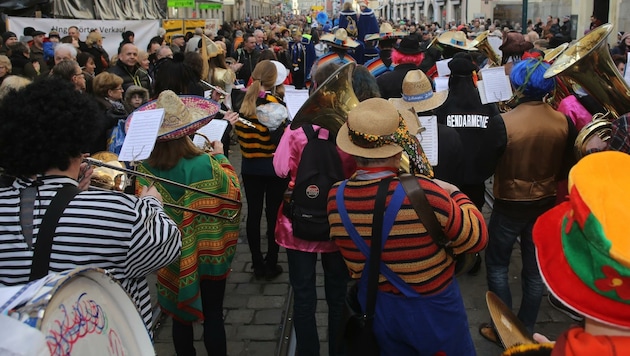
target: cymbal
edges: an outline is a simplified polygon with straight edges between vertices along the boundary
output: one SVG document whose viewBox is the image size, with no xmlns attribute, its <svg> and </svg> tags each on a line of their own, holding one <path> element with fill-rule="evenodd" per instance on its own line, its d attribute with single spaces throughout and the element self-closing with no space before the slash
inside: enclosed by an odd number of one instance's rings
<svg viewBox="0 0 630 356">
<path fill-rule="evenodd" d="M 525 326 L 518 318 L 496 294 L 490 291 L 486 292 L 486 300 L 489 312 L 499 338 L 501 341 L 505 349 L 507 349 L 513 346 L 523 344 L 532 344 L 536 343 L 531 336 Z"/>
</svg>

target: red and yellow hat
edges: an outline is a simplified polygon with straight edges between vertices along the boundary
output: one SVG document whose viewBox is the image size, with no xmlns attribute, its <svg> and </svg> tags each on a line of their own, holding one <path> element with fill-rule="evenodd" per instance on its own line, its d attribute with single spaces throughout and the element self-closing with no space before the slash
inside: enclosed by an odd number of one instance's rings
<svg viewBox="0 0 630 356">
<path fill-rule="evenodd" d="M 553 295 L 569 307 L 589 318 L 611 325 L 630 328 L 630 235 L 628 227 L 630 220 L 630 210 L 628 206 L 630 199 L 630 155 L 613 151 L 607 151 L 589 155 L 580 160 L 572 169 L 569 175 L 569 201 L 563 203 L 539 217 L 534 227 L 533 234 L 537 258 L 542 277 Z"/>
</svg>

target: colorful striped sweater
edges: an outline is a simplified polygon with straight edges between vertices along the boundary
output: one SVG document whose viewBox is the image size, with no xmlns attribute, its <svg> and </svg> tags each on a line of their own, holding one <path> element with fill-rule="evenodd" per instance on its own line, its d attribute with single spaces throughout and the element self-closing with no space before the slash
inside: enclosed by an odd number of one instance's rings
<svg viewBox="0 0 630 356">
<path fill-rule="evenodd" d="M 440 292 L 451 282 L 454 271 L 454 261 L 444 250 L 435 244 L 418 217 L 409 200 L 405 198 L 382 254 L 382 260 L 396 273 L 420 294 L 429 295 Z M 428 178 L 418 177 L 429 201 L 433 208 L 446 236 L 450 239 L 455 253 L 469 253 L 481 251 L 486 245 L 488 238 L 486 225 L 481 213 L 464 193 L 456 192 L 450 195 Z M 380 180 L 358 180 L 352 179 L 347 183 L 344 193 L 345 204 L 351 221 L 369 246 L 373 219 L 374 201 Z M 329 220 L 331 227 L 331 237 L 338 245 L 353 279 L 360 279 L 366 258 L 357 248 L 345 230 L 338 212 L 335 197 L 339 183 L 333 186 L 329 194 L 328 205 Z M 381 273 L 379 280 L 379 289 L 386 292 L 401 294 Z M 399 181 L 396 177 L 390 184 L 386 206 L 387 206 Z"/>
</svg>

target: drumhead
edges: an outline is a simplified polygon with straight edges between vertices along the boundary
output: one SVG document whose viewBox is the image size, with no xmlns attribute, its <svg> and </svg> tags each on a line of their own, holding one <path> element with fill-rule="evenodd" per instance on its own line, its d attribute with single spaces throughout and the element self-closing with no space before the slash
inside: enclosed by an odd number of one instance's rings
<svg viewBox="0 0 630 356">
<path fill-rule="evenodd" d="M 44 315 L 40 322 L 39 328 L 46 338 L 51 355 L 96 355 L 100 354 L 119 355 L 155 355 L 152 343 L 143 321 L 135 305 L 122 287 L 114 280 L 99 269 L 92 268 L 71 270 L 67 276 L 57 281 L 51 292 L 52 297 L 45 310 Z"/>
</svg>

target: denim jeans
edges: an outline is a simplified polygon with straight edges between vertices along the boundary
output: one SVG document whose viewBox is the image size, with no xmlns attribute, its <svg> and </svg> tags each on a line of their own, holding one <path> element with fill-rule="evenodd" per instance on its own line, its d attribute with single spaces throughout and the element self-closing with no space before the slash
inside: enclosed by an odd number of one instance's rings
<svg viewBox="0 0 630 356">
<path fill-rule="evenodd" d="M 531 333 L 533 331 L 544 290 L 544 286 L 539 271 L 535 254 L 535 249 L 532 238 L 532 231 L 536 218 L 526 219 L 520 219 L 504 215 L 495 209 L 492 213 L 489 224 L 489 240 L 485 254 L 486 258 L 487 280 L 489 290 L 497 294 L 508 307 L 512 310 L 512 298 L 508 283 L 508 272 L 513 246 L 519 236 L 521 241 L 522 269 L 521 273 L 522 287 L 522 301 L 517 315 Z"/>
<path fill-rule="evenodd" d="M 317 302 L 316 283 L 316 266 L 318 253 L 312 252 L 305 252 L 291 249 L 287 249 L 290 282 L 293 289 L 294 306 L 293 311 L 294 325 L 297 341 L 297 354 L 301 356 L 320 356 L 320 348 L 315 315 Z M 328 306 L 328 328 L 329 356 L 337 355 L 336 348 L 336 340 L 340 324 L 349 278 L 347 268 L 340 252 L 333 252 L 329 253 L 321 253 L 321 259 L 324 272 L 324 281 L 325 295 Z"/>
</svg>

